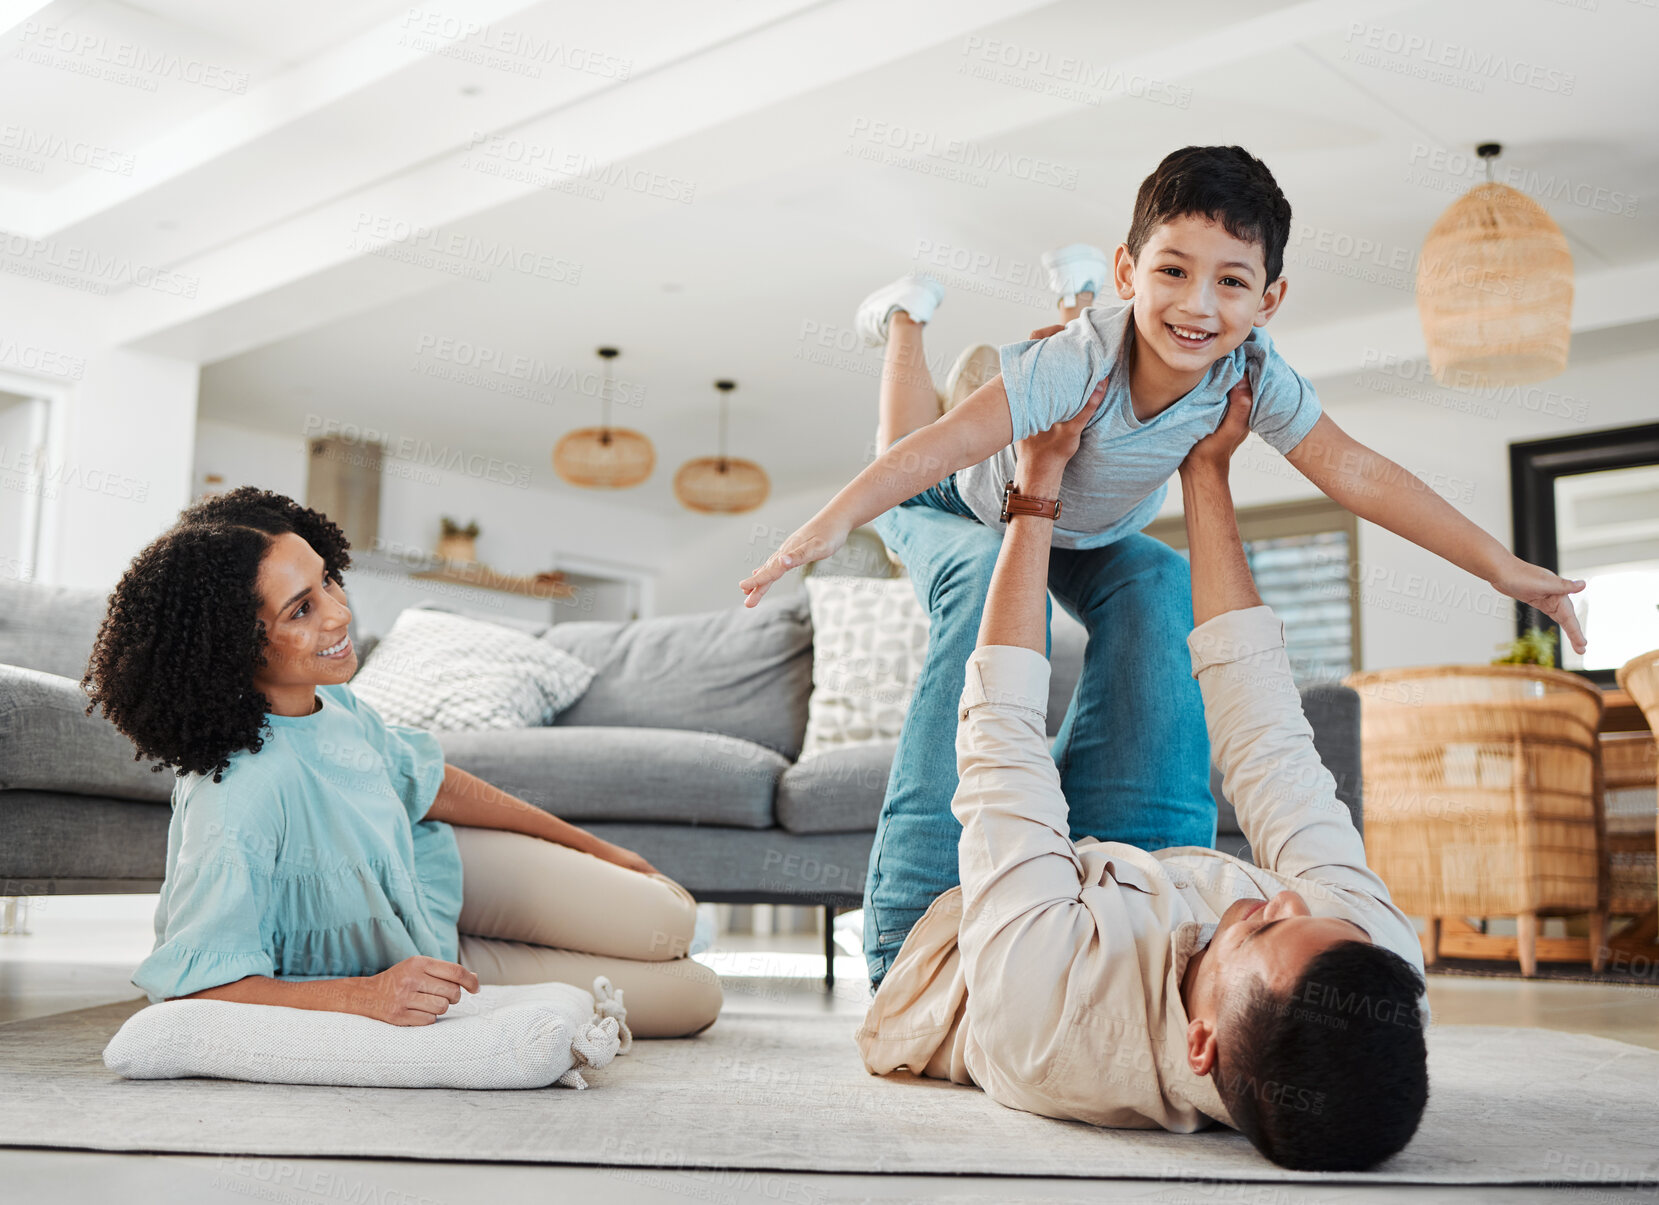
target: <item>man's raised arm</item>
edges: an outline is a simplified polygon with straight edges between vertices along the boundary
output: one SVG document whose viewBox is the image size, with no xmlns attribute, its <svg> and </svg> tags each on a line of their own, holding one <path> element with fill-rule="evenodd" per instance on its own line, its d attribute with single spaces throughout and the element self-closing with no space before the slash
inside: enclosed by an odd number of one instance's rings
<svg viewBox="0 0 1659 1205">
<path fill-rule="evenodd" d="M 1252 576 L 1238 531 L 1228 474 L 1231 456 L 1249 432 L 1250 393 L 1244 381 L 1229 394 L 1228 409 L 1220 428 L 1193 448 L 1180 468 L 1191 569 L 1192 597 L 1195 628 L 1224 613 L 1263 605 Z"/>
<path fill-rule="evenodd" d="M 1223 774 L 1223 789 L 1235 808 L 1257 865 L 1286 874 L 1344 878 L 1349 885 L 1386 898 L 1386 889 L 1366 870 L 1363 843 L 1315 748 L 1286 653 L 1282 622 L 1259 598 L 1241 542 L 1227 474 L 1231 456 L 1248 433 L 1250 397 L 1246 382 L 1230 392 L 1228 411 L 1219 429 L 1195 446 L 1180 469 L 1190 554 L 1195 630 L 1189 638 L 1194 673 L 1202 693 L 1213 755 Z"/>
</svg>

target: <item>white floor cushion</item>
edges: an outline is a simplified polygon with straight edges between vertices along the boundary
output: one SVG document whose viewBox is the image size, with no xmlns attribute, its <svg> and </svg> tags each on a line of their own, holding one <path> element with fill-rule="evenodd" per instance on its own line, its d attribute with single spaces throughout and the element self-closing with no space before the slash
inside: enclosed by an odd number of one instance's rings
<svg viewBox="0 0 1659 1205">
<path fill-rule="evenodd" d="M 507 987 L 485 986 L 428 1026 L 402 1027 L 352 1014 L 200 999 L 174 1000 L 144 1008 L 127 1020 L 103 1051 L 106 1067 L 129 1079 L 204 1077 L 274 1083 L 348 1086 L 486 1089 L 530 1089 L 556 1083 L 585 1089 L 582 1068 L 602 1068 L 629 1043 L 621 996 L 601 977 L 592 994 L 572 985 L 553 983 Z"/>
</svg>

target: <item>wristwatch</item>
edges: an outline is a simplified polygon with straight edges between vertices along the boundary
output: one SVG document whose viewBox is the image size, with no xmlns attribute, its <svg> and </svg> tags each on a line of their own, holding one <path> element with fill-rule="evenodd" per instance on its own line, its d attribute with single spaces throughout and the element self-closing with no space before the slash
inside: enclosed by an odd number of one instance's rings
<svg viewBox="0 0 1659 1205">
<path fill-rule="evenodd" d="M 1061 512 L 1061 503 L 1059 499 L 1040 498 L 1018 492 L 1012 479 L 1006 482 L 1000 516 L 1001 523 L 1007 524 L 1013 516 L 1026 515 L 1041 517 L 1057 520 Z"/>
</svg>

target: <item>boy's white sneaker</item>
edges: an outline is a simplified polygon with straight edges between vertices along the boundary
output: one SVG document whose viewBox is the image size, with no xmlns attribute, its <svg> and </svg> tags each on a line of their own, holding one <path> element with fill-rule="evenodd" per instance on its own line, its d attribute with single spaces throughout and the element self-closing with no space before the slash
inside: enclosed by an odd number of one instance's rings
<svg viewBox="0 0 1659 1205">
<path fill-rule="evenodd" d="M 896 310 L 904 310 L 914 322 L 923 323 L 928 322 L 944 297 L 944 290 L 936 279 L 924 273 L 910 273 L 875 291 L 865 298 L 858 308 L 855 320 L 855 326 L 868 346 L 883 346 L 887 339 L 891 314 Z"/>
<path fill-rule="evenodd" d="M 850 956 L 863 957 L 863 935 L 864 913 L 862 909 L 836 915 L 832 928 L 833 936 L 835 946 Z"/>
<path fill-rule="evenodd" d="M 944 391 L 941 397 L 941 414 L 947 413 L 987 382 L 1000 373 L 1000 355 L 998 349 L 985 343 L 965 348 L 959 355 L 947 374 Z"/>
<path fill-rule="evenodd" d="M 1061 306 L 1075 305 L 1076 294 L 1083 292 L 1101 293 L 1110 278 L 1110 263 L 1104 251 L 1092 245 L 1078 243 L 1043 253 L 1041 260 L 1048 272 L 1051 289 L 1059 296 Z"/>
</svg>

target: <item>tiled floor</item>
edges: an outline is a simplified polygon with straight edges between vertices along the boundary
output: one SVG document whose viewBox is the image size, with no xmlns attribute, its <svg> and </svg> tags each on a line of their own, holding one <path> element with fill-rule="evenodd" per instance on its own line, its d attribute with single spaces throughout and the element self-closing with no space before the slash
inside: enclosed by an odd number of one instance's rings
<svg viewBox="0 0 1659 1205">
<path fill-rule="evenodd" d="M 1422 1189 L 1144 1182 L 1001 1180 L 975 1177 L 789 1176 L 760 1173 L 687 1173 L 580 1167 L 314 1159 L 275 1161 L 0 1149 L 0 1199 L 8 1202 L 195 1202 L 263 1200 L 299 1205 L 365 1200 L 396 1205 L 456 1205 L 589 1200 L 625 1205 L 696 1201 L 741 1205 L 758 1202 L 834 1205 L 842 1202 L 935 1201 L 983 1204 L 1034 1201 L 1274 1202 L 1331 1201 L 1362 1203 L 1399 1201 L 1518 1202 L 1559 1199 L 1580 1204 L 1659 1201 L 1657 1190 Z M 81 897 L 38 900 L 29 911 L 30 936 L 0 936 L 0 1024 L 137 996 L 127 977 L 149 947 L 151 897 Z M 1648 988 L 1430 977 L 1430 998 L 1436 1024 L 1517 1025 L 1592 1033 L 1659 1049 L 1659 991 Z M 866 999 L 860 959 L 840 957 L 836 990 L 825 992 L 817 938 L 724 938 L 706 958 L 724 977 L 728 1011 L 767 1012 L 810 1010 L 857 1016 Z"/>
</svg>

